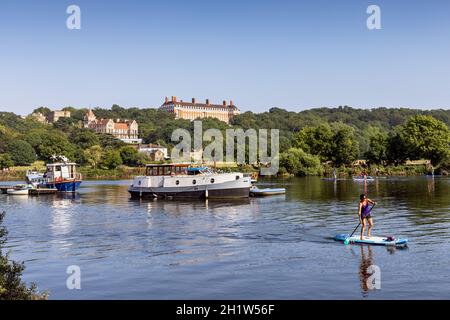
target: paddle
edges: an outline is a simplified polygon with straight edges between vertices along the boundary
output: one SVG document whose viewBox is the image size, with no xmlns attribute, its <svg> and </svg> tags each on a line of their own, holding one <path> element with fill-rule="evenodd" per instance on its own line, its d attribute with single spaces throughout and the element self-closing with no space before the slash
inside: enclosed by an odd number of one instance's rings
<svg viewBox="0 0 450 320">
<path fill-rule="evenodd" d="M 353 231 L 350 236 L 345 239 L 344 243 L 345 245 L 349 244 L 349 238 L 351 238 L 360 225 L 361 223 L 361 221 L 360 221 L 356 228 Z M 368 213 L 370 213 L 375 206 L 376 204 L 377 203 L 373 204 L 374 205 L 370 208 Z"/>
</svg>

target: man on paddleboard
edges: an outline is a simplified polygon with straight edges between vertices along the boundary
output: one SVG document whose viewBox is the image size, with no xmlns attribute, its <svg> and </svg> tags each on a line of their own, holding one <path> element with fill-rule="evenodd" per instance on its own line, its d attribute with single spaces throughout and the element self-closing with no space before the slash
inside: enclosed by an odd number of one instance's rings
<svg viewBox="0 0 450 320">
<path fill-rule="evenodd" d="M 377 203 L 367 198 L 365 194 L 361 194 L 360 196 L 360 200 L 358 212 L 359 217 L 361 225 L 362 225 L 361 231 L 361 235 L 360 239 L 363 240 L 364 233 L 366 226 L 366 219 L 369 225 L 367 235 L 369 238 L 371 235 L 371 231 L 373 226 L 373 222 L 370 211 L 371 211 L 370 204 L 375 205 Z"/>
</svg>

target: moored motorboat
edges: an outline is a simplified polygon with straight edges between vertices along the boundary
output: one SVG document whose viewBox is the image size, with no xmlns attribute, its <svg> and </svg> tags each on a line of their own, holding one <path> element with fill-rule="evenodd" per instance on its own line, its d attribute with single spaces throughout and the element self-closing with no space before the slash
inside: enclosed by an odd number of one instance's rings
<svg viewBox="0 0 450 320">
<path fill-rule="evenodd" d="M 161 164 L 159 165 L 147 165 L 145 176 L 141 176 L 135 177 L 132 184 L 128 190 L 132 198 L 214 198 L 218 199 L 235 198 L 248 198 L 251 184 L 250 177 L 245 177 L 243 173 L 218 173 L 208 167 L 193 167 L 189 164 Z"/>
<path fill-rule="evenodd" d="M 30 190 L 33 189 L 33 186 L 28 184 L 19 184 L 10 189 L 7 189 L 6 193 L 9 195 L 28 195 Z"/>
<path fill-rule="evenodd" d="M 26 172 L 26 182 L 34 186 L 37 186 L 45 182 L 44 173 L 42 173 L 36 170 L 30 170 Z"/>
<path fill-rule="evenodd" d="M 270 188 L 260 189 L 256 187 L 254 187 L 250 189 L 250 195 L 254 197 L 261 196 L 281 195 L 286 193 L 286 189 L 284 188 Z"/>
<path fill-rule="evenodd" d="M 45 165 L 47 169 L 43 176 L 43 181 L 37 185 L 38 188 L 55 189 L 59 192 L 75 192 L 80 186 L 82 182 L 82 177 L 80 173 L 77 173 L 76 168 L 77 164 L 73 162 L 69 162 L 67 158 L 63 156 L 53 157 L 54 160 L 60 159 L 62 162 L 57 162 Z"/>
</svg>

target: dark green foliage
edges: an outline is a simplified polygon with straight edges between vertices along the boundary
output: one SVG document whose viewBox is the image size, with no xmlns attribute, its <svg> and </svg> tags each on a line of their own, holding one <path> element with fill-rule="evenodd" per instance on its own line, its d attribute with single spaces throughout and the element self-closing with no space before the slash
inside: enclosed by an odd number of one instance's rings
<svg viewBox="0 0 450 320">
<path fill-rule="evenodd" d="M 120 152 L 116 150 L 111 148 L 107 148 L 103 154 L 101 160 L 101 164 L 102 168 L 107 169 L 114 169 L 123 164 L 123 163 Z"/>
<path fill-rule="evenodd" d="M 138 157 L 138 151 L 132 146 L 125 146 L 121 148 L 120 147 L 119 151 L 123 164 L 130 166 L 134 166 L 137 165 Z"/>
<path fill-rule="evenodd" d="M 7 169 L 13 166 L 14 166 L 14 162 L 10 154 L 4 153 L 6 154 L 0 154 L 0 170 Z"/>
<path fill-rule="evenodd" d="M 6 152 L 10 154 L 12 160 L 15 164 L 20 166 L 23 165 L 29 165 L 33 163 L 36 159 L 36 154 L 32 146 L 27 142 L 23 140 L 13 140 L 7 143 Z"/>
<path fill-rule="evenodd" d="M 6 241 L 7 232 L 6 228 L 2 226 L 2 224 L 5 214 L 4 212 L 0 212 L 0 300 L 42 300 L 47 299 L 48 294 L 44 292 L 43 294 L 39 293 L 35 284 L 33 282 L 29 287 L 21 280 L 22 274 L 25 268 L 24 264 L 9 260 L 9 254 L 4 255 L 1 247 Z"/>
</svg>

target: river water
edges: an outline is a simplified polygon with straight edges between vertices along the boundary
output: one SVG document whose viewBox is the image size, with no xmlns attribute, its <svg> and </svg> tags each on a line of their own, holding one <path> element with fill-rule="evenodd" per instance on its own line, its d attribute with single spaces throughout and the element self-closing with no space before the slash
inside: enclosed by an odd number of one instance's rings
<svg viewBox="0 0 450 320">
<path fill-rule="evenodd" d="M 130 200 L 127 191 L 128 181 L 85 181 L 77 195 L 29 197 L 0 195 L 0 209 L 8 212 L 4 222 L 9 232 L 5 250 L 11 250 L 11 258 L 25 262 L 24 281 L 37 283 L 39 289 L 50 291 L 50 299 L 432 299 L 450 299 L 450 179 L 444 177 L 383 178 L 366 184 L 350 180 L 324 181 L 318 178 L 294 178 L 283 180 L 264 180 L 259 182 L 259 187 L 286 187 L 286 195 L 237 201 L 221 201 Z M 375 225 L 373 234 L 409 238 L 408 248 L 398 249 L 374 246 L 344 245 L 333 240 L 334 234 L 351 232 L 357 224 L 357 207 L 359 196 L 364 191 L 379 204 L 373 211 Z M 69 290 L 66 284 L 68 278 L 67 267 L 76 265 L 81 269 L 81 289 Z M 367 270 L 372 264 L 378 267 L 377 286 L 370 285 L 372 278 Z"/>
</svg>

